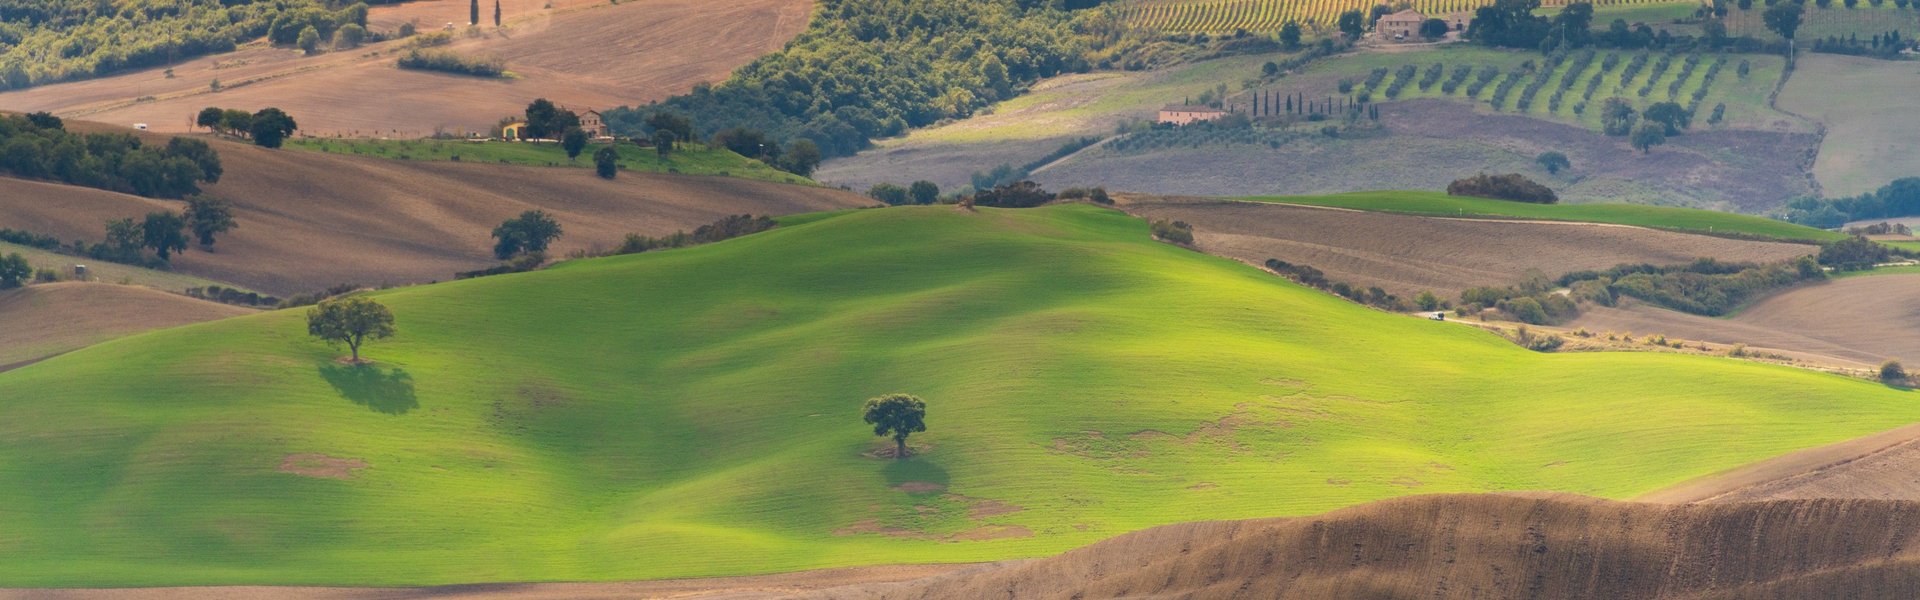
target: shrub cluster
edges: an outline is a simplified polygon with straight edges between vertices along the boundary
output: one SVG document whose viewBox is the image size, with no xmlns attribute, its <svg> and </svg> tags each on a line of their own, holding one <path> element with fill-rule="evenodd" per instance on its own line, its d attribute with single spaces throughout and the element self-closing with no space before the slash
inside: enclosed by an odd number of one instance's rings
<svg viewBox="0 0 1920 600">
<path fill-rule="evenodd" d="M 684 247 L 716 242 L 769 230 L 778 225 L 771 217 L 741 214 L 728 216 L 710 224 L 700 226 L 691 233 L 681 231 L 661 237 L 649 237 L 630 233 L 621 245 L 609 254 L 615 255 L 640 253 L 649 251 Z"/>
<path fill-rule="evenodd" d="M 976 206 L 1007 208 L 1026 208 L 1037 207 L 1053 200 L 1055 196 L 1042 188 L 1036 183 L 1025 180 L 976 192 L 971 203 Z"/>
<path fill-rule="evenodd" d="M 1466 90 L 1466 95 L 1470 97 L 1478 97 L 1481 91 L 1499 77 L 1502 72 L 1500 68 L 1496 66 L 1485 66 L 1478 71 L 1473 82 L 1469 84 Z"/>
<path fill-rule="evenodd" d="M 1418 83 L 1418 89 L 1422 91 L 1430 90 L 1435 85 L 1436 85 L 1445 74 L 1445 68 L 1443 63 L 1435 63 L 1427 68 L 1423 73 Z"/>
<path fill-rule="evenodd" d="M 1354 302 L 1387 310 L 1402 311 L 1411 309 L 1410 303 L 1376 286 L 1363 288 L 1343 282 L 1336 282 L 1326 279 L 1322 271 L 1307 265 L 1295 265 L 1288 262 L 1270 258 L 1264 263 L 1268 269 L 1300 284 L 1330 292 Z"/>
<path fill-rule="evenodd" d="M 52 180 L 70 184 L 159 198 L 181 198 L 199 192 L 199 182 L 217 182 L 223 172 L 218 155 L 205 141 L 191 138 L 173 138 L 164 146 L 148 146 L 136 135 L 121 133 L 76 134 L 66 131 L 60 119 L 43 113 L 28 114 L 0 116 L 0 171 L 16 177 Z"/>
<path fill-rule="evenodd" d="M 1192 227 L 1183 221 L 1155 220 L 1150 225 L 1150 230 L 1154 238 L 1181 245 L 1192 245 L 1194 240 Z"/>
<path fill-rule="evenodd" d="M 1471 177 L 1454 181 L 1447 187 L 1447 194 L 1457 196 L 1466 196 L 1544 204 L 1552 204 L 1557 202 L 1557 197 L 1552 190 L 1519 174 L 1491 175 L 1482 173 Z"/>
<path fill-rule="evenodd" d="M 1598 290 L 1602 288 L 1612 296 L 1628 296 L 1679 311 L 1709 316 L 1719 316 L 1729 313 L 1751 299 L 1767 292 L 1806 281 L 1825 279 L 1825 272 L 1813 260 L 1804 257 L 1798 260 L 1771 264 L 1729 263 L 1703 257 L 1688 265 L 1672 266 L 1657 266 L 1649 264 L 1619 265 L 1605 271 L 1582 271 L 1561 276 L 1559 284 L 1577 289 L 1575 295 L 1604 304 L 1601 297 L 1580 295 L 1580 289 Z"/>
<path fill-rule="evenodd" d="M 1451 95 L 1471 76 L 1474 70 L 1472 66 L 1468 65 L 1462 65 L 1455 68 L 1447 80 L 1442 85 L 1441 89 L 1443 94 Z"/>
<path fill-rule="evenodd" d="M 465 57 L 450 51 L 413 49 L 398 59 L 397 66 L 408 69 L 436 71 L 480 77 L 495 78 L 504 76 L 506 72 L 505 62 L 498 58 L 475 58 Z"/>
<path fill-rule="evenodd" d="M 283 301 L 277 297 L 215 285 L 185 289 L 185 294 L 191 297 L 209 300 L 226 304 L 244 306 L 267 307 L 278 306 Z"/>
<path fill-rule="evenodd" d="M 1860 236 L 1855 236 L 1844 240 L 1823 244 L 1817 256 L 1818 264 L 1831 267 L 1837 271 L 1852 271 L 1872 269 L 1876 265 L 1890 261 L 1893 257 L 1893 249 Z"/>
</svg>

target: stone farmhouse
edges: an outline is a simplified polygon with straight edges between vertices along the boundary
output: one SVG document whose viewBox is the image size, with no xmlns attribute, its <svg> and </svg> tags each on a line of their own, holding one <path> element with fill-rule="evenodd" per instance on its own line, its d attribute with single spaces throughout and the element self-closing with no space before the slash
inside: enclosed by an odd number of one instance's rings
<svg viewBox="0 0 1920 600">
<path fill-rule="evenodd" d="M 1407 9 L 1378 18 L 1375 27 L 1375 32 L 1380 38 L 1398 41 L 1410 41 L 1422 39 L 1420 33 L 1421 25 L 1430 18 L 1438 18 L 1446 22 L 1451 31 L 1464 31 L 1472 19 L 1469 13 L 1460 12 L 1431 17 L 1413 9 Z"/>
<path fill-rule="evenodd" d="M 1225 116 L 1229 113 L 1224 110 L 1207 106 L 1185 105 L 1171 105 L 1159 110 L 1158 123 L 1183 125 L 1199 121 L 1213 121 Z"/>
</svg>

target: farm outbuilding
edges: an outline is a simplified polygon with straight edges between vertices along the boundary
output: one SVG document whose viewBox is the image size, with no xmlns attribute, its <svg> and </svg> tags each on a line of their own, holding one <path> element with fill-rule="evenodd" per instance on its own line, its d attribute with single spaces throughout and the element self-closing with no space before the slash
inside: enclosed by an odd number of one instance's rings
<svg viewBox="0 0 1920 600">
<path fill-rule="evenodd" d="M 500 132 L 501 140 L 518 141 L 524 139 L 524 132 L 527 125 L 525 122 L 514 122 L 503 126 Z"/>
<path fill-rule="evenodd" d="M 1158 123 L 1181 125 L 1201 121 L 1212 121 L 1223 117 L 1229 113 L 1224 110 L 1207 106 L 1183 105 L 1172 105 L 1159 110 Z"/>
</svg>

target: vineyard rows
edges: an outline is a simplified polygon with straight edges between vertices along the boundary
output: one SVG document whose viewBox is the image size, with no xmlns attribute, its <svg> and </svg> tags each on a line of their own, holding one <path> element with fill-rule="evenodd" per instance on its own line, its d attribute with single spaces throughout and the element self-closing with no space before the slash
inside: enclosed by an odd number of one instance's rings
<svg viewBox="0 0 1920 600">
<path fill-rule="evenodd" d="M 1305 29 L 1325 31 L 1335 29 L 1339 14 L 1351 10 L 1366 10 L 1383 3 L 1376 0 L 1138 0 L 1121 8 L 1130 23 L 1163 31 L 1187 33 L 1221 33 L 1238 31 L 1265 32 L 1276 31 L 1288 22 L 1297 22 Z M 1492 4 L 1492 0 L 1411 0 L 1411 8 L 1431 16 L 1471 11 L 1481 6 Z M 1600 0 L 1595 3 L 1604 6 L 1672 3 L 1676 0 Z M 1564 5 L 1568 0 L 1545 0 L 1543 6 Z"/>
</svg>

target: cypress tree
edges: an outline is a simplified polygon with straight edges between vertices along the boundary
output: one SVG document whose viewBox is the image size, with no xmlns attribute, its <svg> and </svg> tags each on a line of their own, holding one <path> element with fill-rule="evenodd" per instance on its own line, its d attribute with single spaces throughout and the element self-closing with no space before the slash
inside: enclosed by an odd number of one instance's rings
<svg viewBox="0 0 1920 600">
<path fill-rule="evenodd" d="M 470 25 L 477 25 L 479 21 L 480 15 L 479 3 L 478 0 L 470 0 Z"/>
<path fill-rule="evenodd" d="M 493 15 L 495 26 L 500 27 L 502 23 L 502 12 L 499 0 L 495 0 L 494 13 Z"/>
</svg>

